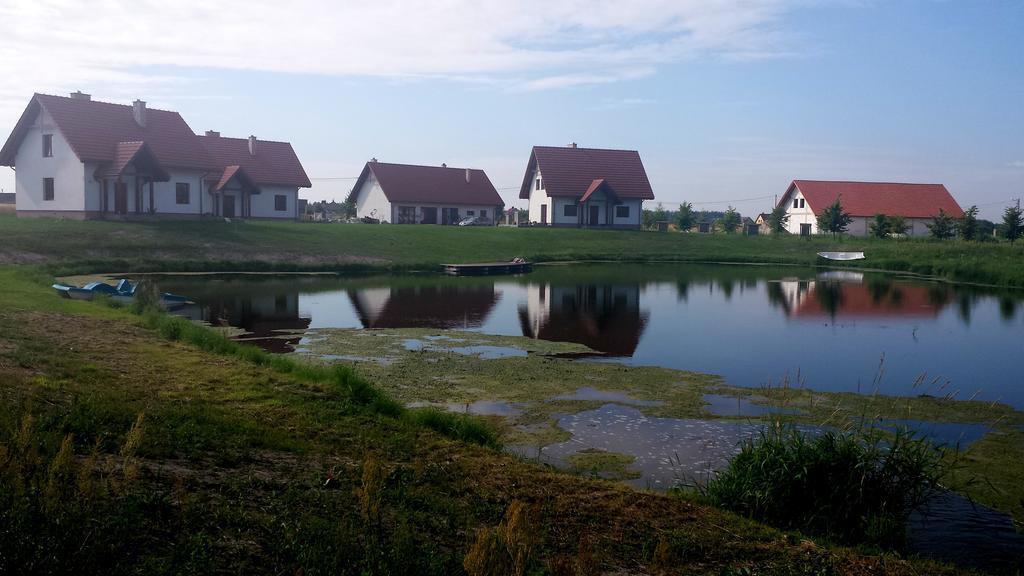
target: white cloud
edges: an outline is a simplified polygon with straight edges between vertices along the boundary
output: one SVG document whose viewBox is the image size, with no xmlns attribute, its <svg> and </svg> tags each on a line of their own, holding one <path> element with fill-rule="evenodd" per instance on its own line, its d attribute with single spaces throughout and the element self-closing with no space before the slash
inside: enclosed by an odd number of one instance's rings
<svg viewBox="0 0 1024 576">
<path fill-rule="evenodd" d="M 102 86 L 105 98 L 125 87 L 137 92 L 140 86 L 173 93 L 178 79 L 146 72 L 152 68 L 193 67 L 339 75 L 460 78 L 534 90 L 619 81 L 653 73 L 654 66 L 700 55 L 748 59 L 786 54 L 787 48 L 778 28 L 781 19 L 797 0 L 641 0 L 625 3 L 615 0 L 526 0 L 512 1 L 446 0 L 384 0 L 364 2 L 226 0 L 168 2 L 163 0 L 8 0 L 0 6 L 0 69 L 6 73 L 0 88 L 0 107 L 16 99 L 19 108 L 30 91 L 63 92 L 83 86 Z"/>
</svg>

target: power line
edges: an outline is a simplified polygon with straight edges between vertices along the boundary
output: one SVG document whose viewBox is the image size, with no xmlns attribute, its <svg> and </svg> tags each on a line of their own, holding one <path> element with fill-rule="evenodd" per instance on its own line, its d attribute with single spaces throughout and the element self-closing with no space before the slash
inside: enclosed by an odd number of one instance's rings
<svg viewBox="0 0 1024 576">
<path fill-rule="evenodd" d="M 771 198 L 774 198 L 774 195 L 769 195 L 765 196 L 741 199 L 723 200 L 712 201 L 698 202 L 691 202 L 695 205 L 720 204 L 739 203 L 760 200 Z"/>
</svg>

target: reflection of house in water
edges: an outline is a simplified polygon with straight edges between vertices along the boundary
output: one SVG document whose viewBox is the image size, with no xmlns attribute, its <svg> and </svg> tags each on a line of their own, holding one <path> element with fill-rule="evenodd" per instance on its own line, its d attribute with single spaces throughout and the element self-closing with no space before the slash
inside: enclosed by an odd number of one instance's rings
<svg viewBox="0 0 1024 576">
<path fill-rule="evenodd" d="M 239 338 L 273 352 L 289 352 L 293 350 L 303 335 L 297 332 L 306 330 L 311 322 L 311 318 L 301 316 L 298 308 L 298 292 L 258 292 L 253 294 L 243 295 L 228 295 L 203 299 L 203 307 L 200 312 L 202 319 L 214 326 L 230 326 L 242 329 L 246 333 Z"/>
<path fill-rule="evenodd" d="M 519 307 L 519 317 L 524 336 L 551 341 L 579 343 L 599 352 L 617 356 L 633 356 L 647 322 L 650 313 L 640 310 L 639 300 L 640 284 L 596 285 L 570 285 L 528 284 L 526 304 Z"/>
<path fill-rule="evenodd" d="M 493 283 L 466 286 L 440 285 L 401 287 L 383 287 L 349 290 L 348 295 L 364 328 L 413 328 L 417 327 L 444 329 L 473 328 L 480 327 L 501 296 L 495 292 Z"/>
<path fill-rule="evenodd" d="M 809 281 L 792 279 L 768 284 L 769 301 L 783 309 L 787 316 L 796 318 L 815 319 L 823 317 L 836 318 L 870 318 L 901 317 L 934 318 L 953 299 L 949 288 L 938 286 L 926 286 L 900 283 L 882 279 L 870 279 L 865 282 L 847 281 L 853 278 L 833 279 L 827 278 Z"/>
</svg>

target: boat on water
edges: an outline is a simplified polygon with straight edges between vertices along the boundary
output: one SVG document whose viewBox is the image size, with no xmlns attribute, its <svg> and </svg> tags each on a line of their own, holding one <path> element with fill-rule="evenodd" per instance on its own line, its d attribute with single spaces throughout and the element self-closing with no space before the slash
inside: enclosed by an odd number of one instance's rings
<svg viewBox="0 0 1024 576">
<path fill-rule="evenodd" d="M 447 274 L 457 276 L 478 275 L 503 275 L 527 273 L 532 271 L 533 264 L 519 257 L 507 262 L 478 263 L 462 264 L 442 264 L 443 271 Z"/>
<path fill-rule="evenodd" d="M 866 258 L 864 252 L 818 252 L 817 255 L 822 258 L 837 261 L 844 261 L 861 260 Z"/>
<path fill-rule="evenodd" d="M 115 301 L 123 303 L 130 303 L 134 301 L 137 285 L 126 279 L 121 279 L 115 286 L 102 282 L 92 282 L 79 287 L 62 283 L 56 283 L 51 286 L 63 297 L 76 300 L 91 300 L 98 295 L 107 297 Z M 189 299 L 185 296 L 178 295 L 164 292 L 159 294 L 159 303 L 166 307 L 189 303 Z"/>
</svg>

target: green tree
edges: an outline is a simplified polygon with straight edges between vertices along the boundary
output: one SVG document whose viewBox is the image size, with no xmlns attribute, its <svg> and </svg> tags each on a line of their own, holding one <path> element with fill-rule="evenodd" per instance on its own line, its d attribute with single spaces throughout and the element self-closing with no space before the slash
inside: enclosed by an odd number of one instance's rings
<svg viewBox="0 0 1024 576">
<path fill-rule="evenodd" d="M 341 204 L 341 215 L 345 218 L 352 218 L 356 216 L 356 205 L 354 200 L 350 199 Z"/>
<path fill-rule="evenodd" d="M 890 233 L 902 236 L 908 232 L 909 227 L 906 223 L 904 216 L 896 215 L 888 217 L 888 225 Z"/>
<path fill-rule="evenodd" d="M 957 223 L 955 219 L 947 214 L 940 207 L 938 215 L 934 216 L 932 224 L 926 224 L 930 231 L 932 237 L 938 239 L 946 239 L 955 237 L 957 228 Z"/>
<path fill-rule="evenodd" d="M 817 221 L 819 230 L 832 233 L 835 236 L 846 231 L 853 218 L 843 210 L 841 203 L 841 198 L 837 198 L 833 204 L 823 210 L 821 214 L 817 217 Z"/>
<path fill-rule="evenodd" d="M 719 226 L 725 233 L 730 234 L 734 233 L 741 223 L 741 219 L 739 214 L 734 207 L 729 206 L 723 216 L 719 221 Z"/>
<path fill-rule="evenodd" d="M 960 221 L 957 226 L 960 237 L 965 240 L 974 240 L 978 239 L 979 225 L 977 217 L 978 209 L 977 205 L 973 205 L 964 213 L 964 217 Z"/>
<path fill-rule="evenodd" d="M 687 202 L 680 203 L 676 218 L 677 229 L 682 232 L 688 232 L 696 223 L 696 216 L 691 203 Z"/>
<path fill-rule="evenodd" d="M 874 220 L 870 225 L 870 231 L 871 235 L 877 238 L 886 238 L 890 231 L 890 219 L 884 214 L 877 214 L 874 216 Z"/>
<path fill-rule="evenodd" d="M 787 211 L 787 206 L 783 204 L 780 204 L 773 209 L 769 216 L 768 221 L 770 231 L 774 234 L 786 233 L 790 215 Z"/>
<path fill-rule="evenodd" d="M 1013 242 L 1020 237 L 1024 226 L 1024 216 L 1022 216 L 1022 211 L 1019 205 L 1010 206 L 1004 211 L 1002 228 L 1004 237 Z"/>
</svg>

